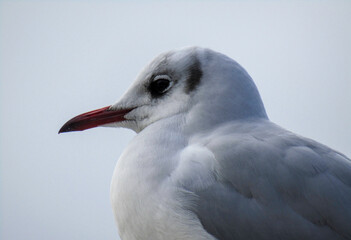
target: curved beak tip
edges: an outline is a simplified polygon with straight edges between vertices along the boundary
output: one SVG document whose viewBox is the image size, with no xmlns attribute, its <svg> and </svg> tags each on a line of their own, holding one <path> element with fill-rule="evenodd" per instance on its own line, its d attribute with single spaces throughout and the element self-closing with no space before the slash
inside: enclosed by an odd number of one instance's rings
<svg viewBox="0 0 351 240">
<path fill-rule="evenodd" d="M 58 132 L 58 134 L 67 132 L 76 131 L 73 129 L 69 126 L 66 125 L 68 124 L 64 124 L 60 129 Z"/>
</svg>

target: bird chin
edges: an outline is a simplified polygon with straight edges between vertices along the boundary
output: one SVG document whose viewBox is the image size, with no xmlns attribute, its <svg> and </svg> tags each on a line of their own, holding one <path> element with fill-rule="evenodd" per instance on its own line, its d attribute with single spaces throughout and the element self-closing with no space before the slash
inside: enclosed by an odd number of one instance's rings
<svg viewBox="0 0 351 240">
<path fill-rule="evenodd" d="M 136 132 L 136 133 L 140 132 L 137 122 L 134 120 L 125 120 L 123 121 L 115 122 L 102 125 L 102 127 L 106 127 L 119 128 L 125 128 L 130 129 Z"/>
</svg>

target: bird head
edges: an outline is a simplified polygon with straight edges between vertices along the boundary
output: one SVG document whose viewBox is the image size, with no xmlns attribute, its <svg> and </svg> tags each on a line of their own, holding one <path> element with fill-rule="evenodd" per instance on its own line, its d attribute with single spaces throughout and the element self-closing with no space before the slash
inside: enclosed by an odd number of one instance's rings
<svg viewBox="0 0 351 240">
<path fill-rule="evenodd" d="M 238 63 L 224 55 L 209 49 L 194 47 L 173 51 L 169 51 L 158 56 L 140 73 L 136 80 L 118 102 L 112 105 L 76 116 L 63 125 L 59 132 L 80 131 L 99 126 L 108 126 L 129 128 L 137 132 L 158 121 L 178 115 L 183 116 L 185 121 L 191 129 L 206 128 L 222 122 L 246 118 L 267 118 L 262 102 L 256 87 L 249 75 Z"/>
</svg>

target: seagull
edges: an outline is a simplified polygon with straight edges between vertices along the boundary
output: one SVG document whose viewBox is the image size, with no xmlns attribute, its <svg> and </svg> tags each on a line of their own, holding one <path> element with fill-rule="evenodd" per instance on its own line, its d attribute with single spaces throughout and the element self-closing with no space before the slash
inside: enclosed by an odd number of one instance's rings
<svg viewBox="0 0 351 240">
<path fill-rule="evenodd" d="M 118 102 L 112 105 L 76 116 L 63 125 L 59 133 L 84 130 L 100 126 L 128 128 L 134 130 L 137 134 L 121 155 L 115 167 L 111 184 L 111 200 L 120 237 L 124 240 L 159 240 L 163 239 L 222 240 L 340 240 L 351 239 L 351 162 L 348 157 L 317 142 L 297 135 L 269 121 L 259 93 L 251 77 L 238 63 L 225 55 L 206 48 L 190 47 L 163 53 L 157 57 L 143 70 L 134 83 Z"/>
</svg>

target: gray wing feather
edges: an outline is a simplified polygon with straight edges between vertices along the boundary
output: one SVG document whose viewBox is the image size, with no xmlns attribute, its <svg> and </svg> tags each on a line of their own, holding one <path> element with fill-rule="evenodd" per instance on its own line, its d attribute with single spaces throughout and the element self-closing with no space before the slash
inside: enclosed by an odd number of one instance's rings
<svg viewBox="0 0 351 240">
<path fill-rule="evenodd" d="M 251 125 L 251 131 L 246 131 L 229 128 L 208 135 L 202 143 L 214 154 L 217 162 L 215 171 L 216 181 L 206 188 L 201 188 L 194 191 L 198 198 L 193 210 L 196 214 L 207 232 L 221 240 L 238 239 L 351 239 L 351 162 L 347 157 L 311 140 L 299 137 L 270 123 L 261 129 Z"/>
</svg>

